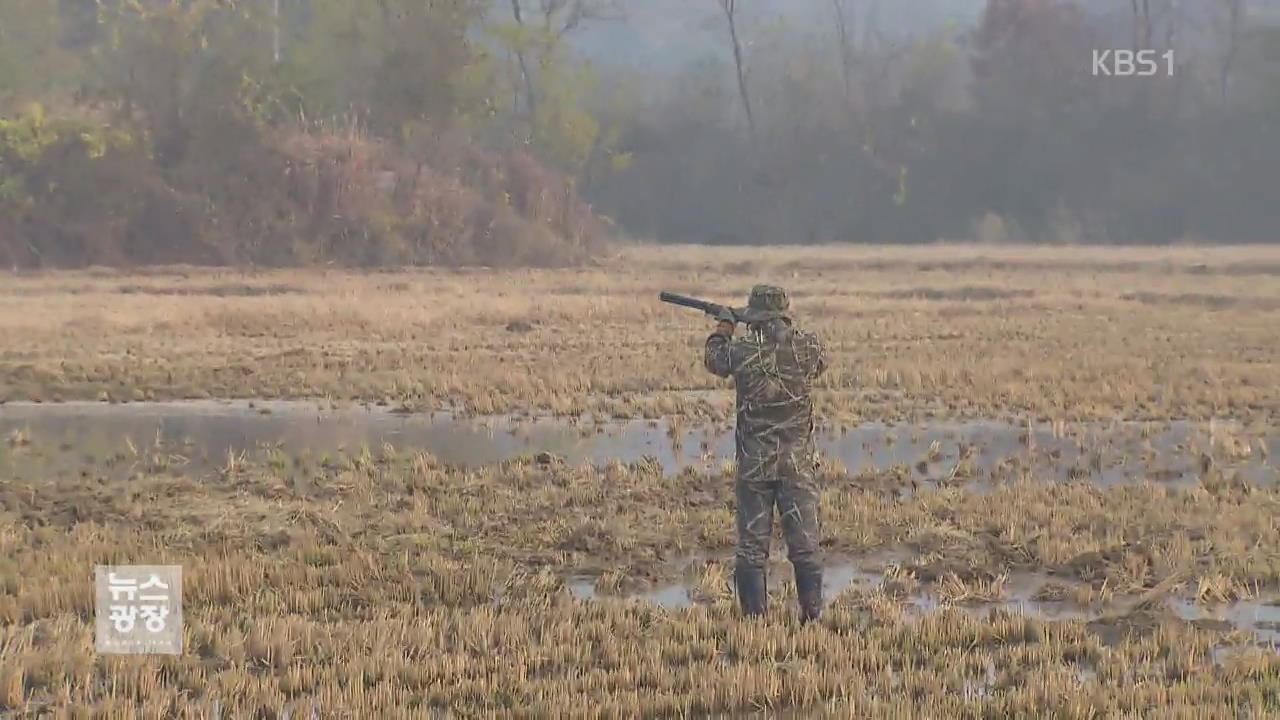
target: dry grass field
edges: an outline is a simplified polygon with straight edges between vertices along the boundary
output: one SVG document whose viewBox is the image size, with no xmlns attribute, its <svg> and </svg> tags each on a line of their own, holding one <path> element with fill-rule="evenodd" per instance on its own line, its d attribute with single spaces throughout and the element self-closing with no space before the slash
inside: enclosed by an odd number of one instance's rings
<svg viewBox="0 0 1280 720">
<path fill-rule="evenodd" d="M 586 412 L 635 417 L 699 416 L 710 411 L 686 391 L 719 388 L 697 360 L 709 320 L 693 311 L 656 302 L 663 288 L 737 305 L 757 280 L 788 286 L 800 321 L 826 338 L 833 368 L 823 381 L 820 406 L 830 421 L 943 416 L 1090 419 L 1274 415 L 1280 404 L 1277 343 L 1280 325 L 1280 250 L 1261 248 L 1131 250 L 938 247 L 902 249 L 630 248 L 590 269 L 390 273 L 153 271 L 137 276 L 106 271 L 0 276 L 0 400 L 330 397 L 424 408 L 454 405 L 479 414 L 542 410 L 564 414 Z"/>
<path fill-rule="evenodd" d="M 312 397 L 422 410 L 450 406 L 478 415 L 513 412 L 655 418 L 688 425 L 725 420 L 725 404 L 697 391 L 729 392 L 698 365 L 708 319 L 655 300 L 662 288 L 738 304 L 757 280 L 789 286 L 799 318 L 828 342 L 831 370 L 822 380 L 820 412 L 834 426 L 881 420 L 986 419 L 1062 423 L 1236 419 L 1163 451 L 1170 465 L 1197 467 L 1193 483 L 1171 483 L 1154 476 L 1116 484 L 1042 477 L 1021 455 L 983 475 L 904 468 L 855 471 L 831 461 L 823 465 L 823 546 L 832 566 L 852 565 L 861 577 L 836 589 L 820 624 L 799 628 L 787 569 L 775 548 L 771 613 L 760 623 L 737 619 L 729 584 L 733 540 L 732 467 L 665 472 L 653 461 L 576 466 L 551 457 L 455 467 L 413 447 L 350 448 L 335 453 L 272 445 L 229 454 L 208 471 L 184 471 L 187 449 L 141 438 L 108 451 L 13 428 L 0 441 L 0 469 L 22 463 L 22 477 L 0 475 L 0 717 L 662 717 L 773 714 L 800 717 L 1267 717 L 1280 713 L 1280 656 L 1265 642 L 1280 636 L 1280 491 L 1268 445 L 1280 406 L 1280 251 L 1256 248 L 1131 250 L 932 247 L 907 249 L 627 249 L 587 270 L 398 273 L 149 271 L 0 275 L 0 398 L 11 401 Z M 106 657 L 93 652 L 93 566 L 104 562 L 184 565 L 185 653 L 178 657 Z M 687 586 L 691 601 L 678 607 L 653 603 L 643 593 L 673 582 Z M 1236 472 L 1246 460 L 1264 469 L 1263 483 Z M 1153 452 L 1137 425 L 1130 455 Z M 595 588 L 592 600 L 573 592 L 583 576 Z"/>
<path fill-rule="evenodd" d="M 1175 595 L 1191 603 L 1269 602 L 1280 583 L 1280 490 L 1219 484 L 1177 490 L 1150 483 L 1109 488 L 1019 480 L 980 494 L 960 486 L 901 498 L 889 478 L 824 477 L 825 545 L 830 555 L 868 556 L 899 547 L 877 587 L 851 587 L 836 597 L 819 626 L 799 629 L 793 616 L 794 592 L 787 582 L 763 623 L 737 620 L 729 587 L 732 514 L 730 476 L 691 474 L 670 478 L 641 465 L 588 469 L 516 461 L 468 471 L 444 468 L 425 455 L 365 452 L 313 463 L 264 457 L 231 462 L 214 476 L 194 479 L 156 470 L 149 447 L 118 461 L 138 464 L 129 481 L 101 481 L 93 467 L 35 484 L 0 483 L 4 590 L 0 598 L 0 703 L 14 713 L 146 717 L 236 717 L 421 717 L 433 711 L 466 716 L 585 717 L 669 716 L 789 711 L 799 715 L 914 717 L 1262 716 L 1280 709 L 1280 659 L 1247 632 L 1208 617 L 1187 621 L 1164 602 Z M 184 565 L 185 654 L 178 658 L 96 656 L 92 645 L 92 565 L 143 561 Z M 612 587 L 663 579 L 687 555 L 698 604 L 673 610 L 607 595 Z M 1044 575 L 1037 596 L 1075 609 L 1059 618 L 1000 608 L 1021 572 Z M 577 600 L 565 590 L 566 572 L 599 568 L 599 600 Z M 939 608 L 923 614 L 913 602 L 928 587 Z"/>
</svg>

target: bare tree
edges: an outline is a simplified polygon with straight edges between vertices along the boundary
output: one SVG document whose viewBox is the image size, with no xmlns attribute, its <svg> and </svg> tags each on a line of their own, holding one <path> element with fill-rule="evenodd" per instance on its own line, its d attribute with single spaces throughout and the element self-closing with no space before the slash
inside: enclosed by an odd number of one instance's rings
<svg viewBox="0 0 1280 720">
<path fill-rule="evenodd" d="M 1152 31 L 1149 0 L 1131 0 L 1131 8 L 1133 17 L 1132 26 L 1132 49 L 1136 51 L 1146 49 L 1151 49 Z"/>
<path fill-rule="evenodd" d="M 1165 32 L 1165 47 L 1170 50 L 1175 50 L 1177 43 L 1179 30 L 1182 22 L 1181 15 L 1181 6 L 1179 0 L 1173 0 L 1168 7 L 1167 18 Z"/>
<path fill-rule="evenodd" d="M 1142 0 L 1143 24 L 1143 49 L 1152 49 L 1153 33 L 1153 27 L 1151 17 L 1150 4 L 1150 0 Z"/>
<path fill-rule="evenodd" d="M 880 30 L 879 23 L 879 0 L 872 0 L 865 14 L 865 18 L 862 45 L 864 52 L 875 52 L 878 48 L 877 42 L 883 39 L 883 34 Z"/>
<path fill-rule="evenodd" d="M 1220 71 L 1220 100 L 1223 106 L 1227 105 L 1232 73 L 1238 56 L 1239 50 L 1242 21 L 1244 14 L 1246 0 L 1222 0 L 1227 17 L 1226 39 L 1227 45 Z"/>
<path fill-rule="evenodd" d="M 1131 29 L 1131 48 L 1135 51 L 1139 49 L 1140 39 L 1141 34 L 1140 29 L 1140 15 L 1139 0 L 1130 0 L 1132 14 Z"/>
<path fill-rule="evenodd" d="M 746 82 L 741 46 L 737 30 L 736 19 L 737 4 L 735 0 L 717 0 L 725 15 L 729 30 L 736 71 L 739 94 L 747 122 L 749 132 L 754 139 L 756 133 L 755 125 Z"/>
<path fill-rule="evenodd" d="M 852 105 L 852 66 L 856 59 L 856 50 L 853 38 L 856 33 L 856 16 L 858 0 L 831 0 L 838 36 L 843 86 L 846 106 L 851 109 Z"/>
<path fill-rule="evenodd" d="M 624 15 L 620 0 L 540 0 L 537 10 L 542 14 L 541 35 L 536 53 L 540 62 L 547 55 L 557 49 L 566 35 L 588 21 L 622 19 Z M 516 44 L 514 51 L 524 87 L 525 108 L 531 119 L 536 112 L 537 105 L 536 82 L 524 40 Z M 523 4 L 528 0 L 510 0 L 513 18 L 518 26 L 522 29 L 527 28 Z"/>
<path fill-rule="evenodd" d="M 532 76 L 530 72 L 523 42 L 517 42 L 514 51 L 525 88 L 525 102 L 526 110 L 530 118 L 534 116 L 536 109 L 536 95 Z M 524 29 L 524 21 L 521 0 L 511 0 L 512 11 L 515 22 L 520 28 Z"/>
<path fill-rule="evenodd" d="M 620 0 L 540 0 L 540 7 L 543 17 L 543 28 L 552 42 L 557 42 L 565 35 L 587 21 L 596 21 L 619 20 L 625 16 Z"/>
<path fill-rule="evenodd" d="M 278 64 L 281 59 L 281 37 L 280 0 L 273 0 L 272 52 L 273 63 Z"/>
</svg>

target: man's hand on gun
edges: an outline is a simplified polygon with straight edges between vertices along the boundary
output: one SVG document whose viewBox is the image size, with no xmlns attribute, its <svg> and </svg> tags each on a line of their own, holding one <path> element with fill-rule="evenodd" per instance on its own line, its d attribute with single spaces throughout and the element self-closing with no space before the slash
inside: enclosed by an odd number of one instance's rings
<svg viewBox="0 0 1280 720">
<path fill-rule="evenodd" d="M 717 321 L 716 334 L 732 338 L 738 319 L 733 308 L 719 305 L 702 300 L 669 292 L 663 291 L 658 295 L 661 301 L 699 310 L 715 317 Z"/>
<path fill-rule="evenodd" d="M 736 327 L 736 319 L 731 310 L 725 308 L 715 314 L 717 322 L 716 333 L 730 337 L 734 334 Z"/>
</svg>

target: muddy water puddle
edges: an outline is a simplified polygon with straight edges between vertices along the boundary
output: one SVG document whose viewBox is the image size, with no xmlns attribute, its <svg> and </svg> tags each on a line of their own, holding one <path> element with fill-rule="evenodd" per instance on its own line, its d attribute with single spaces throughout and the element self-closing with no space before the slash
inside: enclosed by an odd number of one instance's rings
<svg viewBox="0 0 1280 720">
<path fill-rule="evenodd" d="M 1169 606 L 1178 617 L 1193 624 L 1210 629 L 1222 629 L 1233 628 L 1251 631 L 1260 640 L 1268 645 L 1280 646 L 1280 598 L 1273 598 L 1265 601 L 1247 601 L 1206 607 L 1185 599 L 1173 599 L 1169 601 Z"/>
<path fill-rule="evenodd" d="M 904 595 L 894 594 L 888 585 L 883 559 L 870 563 L 845 558 L 829 563 L 824 569 L 824 602 L 829 605 L 846 593 L 863 594 L 883 591 L 897 599 L 907 617 L 917 619 L 945 609 L 956 609 L 982 619 L 997 610 L 1050 621 L 1077 620 L 1104 627 L 1115 618 L 1122 618 L 1139 607 L 1139 597 L 1116 597 L 1104 604 L 1081 604 L 1069 599 L 1049 599 L 1058 593 L 1044 591 L 1080 583 L 1041 572 L 1016 572 L 1009 575 L 997 599 L 943 599 L 930 584 Z M 578 600 L 593 601 L 607 598 L 647 603 L 674 611 L 724 600 L 733 602 L 731 558 L 708 563 L 702 561 L 701 568 L 719 568 L 699 578 L 697 574 L 698 561 L 687 563 L 683 580 L 630 590 L 606 587 L 600 576 L 584 574 L 570 575 L 565 581 L 565 590 Z M 1252 634 L 1256 646 L 1280 648 L 1280 596 L 1206 605 L 1185 597 L 1168 597 L 1158 601 L 1155 609 L 1203 629 L 1225 632 L 1242 631 Z M 784 584 L 791 578 L 789 565 L 774 562 L 769 569 L 770 604 L 794 602 L 794 597 L 782 597 Z"/>
<path fill-rule="evenodd" d="M 524 456 L 551 455 L 571 464 L 656 460 L 670 475 L 687 468 L 715 471 L 734 459 L 732 426 L 681 426 L 662 421 L 505 417 L 463 418 L 446 412 L 406 414 L 379 407 L 332 409 L 313 402 L 190 401 L 163 403 L 10 403 L 0 407 L 0 472 L 34 477 L 51 471 L 46 462 L 56 457 L 85 465 L 128 449 L 129 454 L 163 453 L 173 460 L 165 465 L 189 473 L 200 473 L 222 465 L 230 454 L 250 453 L 264 447 L 317 455 L 390 445 L 400 451 L 426 451 L 448 465 L 481 465 Z M 1280 445 L 1280 431 L 1272 427 L 1246 430 L 1230 423 L 1016 424 L 992 421 L 976 421 L 821 428 L 816 439 L 825 459 L 854 473 L 896 470 L 916 481 L 939 484 L 1012 479 L 1021 476 L 1062 480 L 1086 478 L 1104 485 L 1147 479 L 1176 484 L 1193 484 L 1209 465 L 1257 484 L 1277 479 L 1268 451 Z"/>
</svg>

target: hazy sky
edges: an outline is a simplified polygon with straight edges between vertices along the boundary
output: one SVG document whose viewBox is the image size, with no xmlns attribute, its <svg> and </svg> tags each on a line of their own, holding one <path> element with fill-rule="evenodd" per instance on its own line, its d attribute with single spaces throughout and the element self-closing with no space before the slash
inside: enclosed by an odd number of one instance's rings
<svg viewBox="0 0 1280 720">
<path fill-rule="evenodd" d="M 627 0 L 628 19 L 624 22 L 599 23 L 583 28 L 574 39 L 575 45 L 598 63 L 671 67 L 705 55 L 727 53 L 727 38 L 723 14 L 716 0 Z M 986 0 L 879 0 L 879 25 L 888 35 L 927 34 L 952 24 L 971 25 L 978 16 Z M 780 21 L 825 32 L 831 28 L 831 0 L 738 0 L 740 23 L 746 41 L 753 27 Z M 871 6 L 870 0 L 863 0 L 860 5 Z"/>
<path fill-rule="evenodd" d="M 573 45 L 597 64 L 672 69 L 709 54 L 730 60 L 725 22 L 718 0 L 624 0 L 628 16 L 625 21 L 599 22 L 581 27 L 572 38 Z M 865 10 L 874 5 L 878 7 L 878 25 L 887 36 L 928 35 L 953 26 L 959 30 L 974 27 L 987 0 L 854 0 L 849 3 Z M 739 25 L 744 42 L 749 42 L 755 31 L 776 21 L 829 37 L 834 32 L 832 0 L 738 0 Z M 1184 20 L 1184 33 L 1212 32 L 1216 26 L 1209 0 L 1182 0 L 1176 4 Z M 1127 28 L 1132 13 L 1129 0 L 1074 0 L 1106 24 Z M 1280 23 L 1280 0 L 1247 0 L 1247 12 L 1256 19 L 1273 18 Z M 510 13 L 509 0 L 495 0 L 499 12 Z M 1158 18 L 1168 0 L 1159 0 L 1151 5 Z"/>
</svg>

